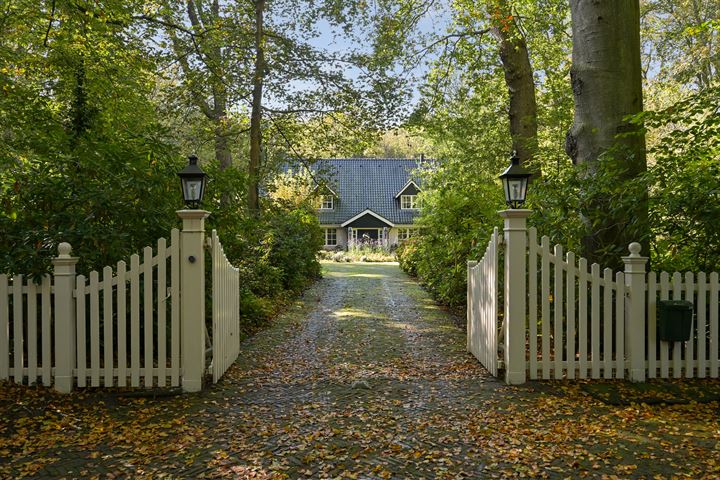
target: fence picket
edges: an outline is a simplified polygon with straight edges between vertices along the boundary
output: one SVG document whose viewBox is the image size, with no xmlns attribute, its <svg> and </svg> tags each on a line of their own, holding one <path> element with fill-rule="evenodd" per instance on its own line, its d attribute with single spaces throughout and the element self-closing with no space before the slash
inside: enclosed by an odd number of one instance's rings
<svg viewBox="0 0 720 480">
<path fill-rule="evenodd" d="M 5 380 L 9 379 L 9 344 L 10 340 L 9 333 L 9 317 L 8 306 L 9 308 L 8 284 L 7 275 L 0 273 L 0 380 Z"/>
<path fill-rule="evenodd" d="M 99 319 L 100 315 L 99 310 L 99 275 L 97 271 L 90 272 L 90 334 L 91 356 L 91 363 L 90 367 L 91 373 L 91 386 L 96 387 L 100 386 L 100 330 Z"/>
<path fill-rule="evenodd" d="M 600 368 L 601 364 L 600 349 L 600 278 L 600 267 L 597 263 L 593 263 L 591 267 L 591 362 L 592 370 L 591 377 L 595 379 L 600 378 Z"/>
<path fill-rule="evenodd" d="M 682 374 L 682 352 L 683 342 L 673 342 L 673 353 L 672 357 L 673 378 L 681 378 Z M 673 300 L 682 300 L 682 278 L 680 272 L 674 272 L 672 278 L 672 288 Z"/>
<path fill-rule="evenodd" d="M 114 360 L 113 356 L 114 352 L 113 343 L 113 294 L 112 281 L 113 273 L 111 267 L 107 266 L 103 268 L 103 328 L 104 332 L 103 337 L 103 348 L 104 360 L 103 385 L 111 388 L 114 384 Z"/>
<path fill-rule="evenodd" d="M 117 286 L 116 290 L 117 296 L 117 346 L 118 367 L 117 382 L 119 387 L 125 387 L 127 384 L 127 315 L 126 298 L 127 294 L 126 285 L 126 263 L 122 260 L 117 263 Z"/>
<path fill-rule="evenodd" d="M 144 384 L 145 388 L 153 387 L 153 286 L 152 259 L 152 247 L 145 247 L 143 251 L 143 280 L 144 294 L 143 298 L 144 302 L 143 314 L 144 324 L 144 360 L 143 364 L 144 368 Z"/>
<path fill-rule="evenodd" d="M 707 352 L 706 347 L 708 331 L 707 328 L 707 313 L 706 306 L 707 284 L 706 274 L 703 272 L 699 272 L 697 280 L 697 311 L 696 315 L 697 333 L 697 357 L 698 361 L 697 366 L 697 376 L 700 378 L 705 378 L 707 371 Z"/>
<path fill-rule="evenodd" d="M 587 260 L 584 258 L 580 258 L 578 267 L 579 271 L 578 299 L 578 321 L 579 367 L 579 378 L 583 379 L 587 378 L 587 355 L 588 337 L 587 294 L 587 278 L 588 274 L 587 267 Z"/>
<path fill-rule="evenodd" d="M 542 333 L 542 379 L 550 379 L 551 360 L 550 351 L 550 260 L 549 237 L 543 236 L 541 239 L 541 293 L 540 291 L 542 305 L 541 309 L 542 323 L 541 327 Z"/>
<path fill-rule="evenodd" d="M 139 278 L 140 272 L 139 255 L 133 254 L 130 258 L 130 262 L 131 266 L 130 271 L 131 311 L 130 323 L 131 339 L 131 387 L 139 387 L 140 369 L 140 348 L 139 344 L 140 340 L 140 282 Z"/>
<path fill-rule="evenodd" d="M 86 279 L 84 275 L 79 275 L 76 279 L 76 337 L 77 341 L 76 346 L 76 353 L 77 383 L 78 387 L 83 388 L 87 386 L 87 363 L 86 340 L 87 336 L 86 331 L 86 292 L 85 294 Z"/>
<path fill-rule="evenodd" d="M 613 364 L 612 357 L 612 319 L 613 315 L 612 302 L 612 270 L 606 267 L 603 272 L 603 378 L 608 379 L 612 378 L 612 368 Z"/>
<path fill-rule="evenodd" d="M 685 346 L 685 378 L 694 378 L 695 354 L 695 350 L 694 346 L 695 340 L 695 321 L 692 320 L 691 335 Z M 694 294 L 695 291 L 694 276 L 692 272 L 686 272 L 685 277 L 685 299 L 693 303 L 695 307 Z"/>
<path fill-rule="evenodd" d="M 568 252 L 566 258 L 567 267 L 566 286 L 567 290 L 566 297 L 566 346 L 567 368 L 567 379 L 575 379 L 575 359 L 576 355 L 575 342 L 575 289 L 576 283 L 575 254 L 572 252 Z"/>
<path fill-rule="evenodd" d="M 27 286 L 27 354 L 28 376 L 28 385 L 32 385 L 37 383 L 38 352 L 37 351 L 38 340 L 37 319 L 37 287 L 33 279 L 29 278 Z"/>
<path fill-rule="evenodd" d="M 179 294 L 180 284 L 180 277 L 179 230 L 174 228 L 171 232 L 171 284 L 170 288 L 171 300 L 171 386 L 175 387 L 180 385 L 180 298 Z"/>
<path fill-rule="evenodd" d="M 616 288 L 615 295 L 615 305 L 616 309 L 615 318 L 615 378 L 625 378 L 625 347 L 624 343 L 625 339 L 625 280 L 623 272 L 617 272 L 615 279 Z"/>
<path fill-rule="evenodd" d="M 13 372 L 13 378 L 15 383 L 22 383 L 23 379 L 23 362 L 24 358 L 23 353 L 24 346 L 23 337 L 23 311 L 22 284 L 24 279 L 22 275 L 15 275 L 13 278 L 13 338 L 14 353 Z"/>
<path fill-rule="evenodd" d="M 710 376 L 717 379 L 719 372 L 719 351 L 718 344 L 720 340 L 718 324 L 718 307 L 720 284 L 717 271 L 710 274 L 710 299 L 709 303 L 710 307 L 710 336 L 711 340 L 710 347 Z"/>
<path fill-rule="evenodd" d="M 537 379 L 538 375 L 538 366 L 537 349 L 538 345 L 537 330 L 537 236 L 537 230 L 533 227 L 529 228 L 528 281 L 528 300 L 529 316 L 528 320 L 529 324 L 529 379 Z"/>
<path fill-rule="evenodd" d="M 166 387 L 166 368 L 167 364 L 166 353 L 166 269 L 167 262 L 166 253 L 166 242 L 165 238 L 160 238 L 157 243 L 158 270 L 157 275 L 157 343 L 158 347 L 157 352 L 157 362 L 158 368 L 157 383 L 159 387 Z"/>
<path fill-rule="evenodd" d="M 561 245 L 557 244 L 554 247 L 554 278 L 553 301 L 553 326 L 554 333 L 553 338 L 554 378 L 559 379 L 563 377 L 563 317 L 563 268 L 562 261 L 563 249 Z"/>
<path fill-rule="evenodd" d="M 647 327 L 648 335 L 647 346 L 648 368 L 648 378 L 657 378 L 657 352 L 656 348 L 657 342 L 656 328 L 657 288 L 657 278 L 655 272 L 648 272 L 647 297 L 647 303 L 648 307 L 647 320 Z"/>
<path fill-rule="evenodd" d="M 669 367 L 670 363 L 669 358 L 669 352 L 670 346 L 669 342 L 661 341 L 660 344 L 660 378 L 669 378 Z M 663 271 L 660 275 L 660 300 L 668 300 L 669 296 L 669 273 Z M 651 319 L 656 322 L 656 318 Z"/>
<path fill-rule="evenodd" d="M 51 343 L 52 339 L 51 324 L 51 279 L 50 275 L 44 275 L 41 287 L 41 334 L 42 362 L 42 384 L 49 387 L 52 383 L 52 368 Z"/>
</svg>

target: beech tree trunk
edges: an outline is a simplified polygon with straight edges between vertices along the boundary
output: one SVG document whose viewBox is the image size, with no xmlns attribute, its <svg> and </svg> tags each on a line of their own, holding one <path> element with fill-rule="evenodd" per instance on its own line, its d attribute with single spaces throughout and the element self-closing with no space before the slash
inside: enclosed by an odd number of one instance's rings
<svg viewBox="0 0 720 480">
<path fill-rule="evenodd" d="M 265 5 L 265 0 L 255 0 L 255 14 L 256 18 L 255 45 L 256 56 L 255 60 L 253 80 L 252 107 L 250 126 L 250 157 L 248 167 L 249 184 L 248 195 L 248 207 L 250 211 L 259 212 L 259 173 L 262 156 L 262 105 L 263 79 L 265 64 L 263 38 L 263 16 Z"/>
<path fill-rule="evenodd" d="M 491 12 L 493 26 L 491 30 L 499 45 L 499 54 L 503 68 L 505 80 L 509 93 L 509 110 L 510 130 L 514 149 L 517 153 L 521 163 L 527 163 L 526 167 L 536 175 L 540 174 L 540 169 L 532 165 L 532 160 L 536 153 L 538 144 L 537 137 L 538 126 L 537 117 L 537 107 L 533 74 L 526 42 L 524 37 L 518 27 L 507 1 L 503 0 L 496 4 L 495 10 Z"/>
<path fill-rule="evenodd" d="M 589 175 L 595 175 L 601 162 L 614 162 L 619 169 L 618 186 L 646 171 L 645 138 L 640 129 L 624 120 L 627 115 L 639 113 L 643 110 L 640 46 L 640 13 L 639 0 L 571 0 L 573 44 L 571 78 L 575 106 L 574 123 L 566 138 L 565 150 L 575 165 L 587 164 Z M 628 209 L 615 213 L 603 203 L 613 200 L 593 198 L 583 213 L 588 230 L 583 242 L 583 255 L 592 262 L 596 261 L 604 266 L 613 267 L 620 263 L 618 252 L 626 254 L 629 242 L 645 240 L 647 231 L 647 197 L 640 198 Z"/>
</svg>

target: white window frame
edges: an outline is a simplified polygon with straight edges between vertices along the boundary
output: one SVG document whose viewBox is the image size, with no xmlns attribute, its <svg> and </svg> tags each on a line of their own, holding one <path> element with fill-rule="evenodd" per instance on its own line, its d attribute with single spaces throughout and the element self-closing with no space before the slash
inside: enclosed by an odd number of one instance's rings
<svg viewBox="0 0 720 480">
<path fill-rule="evenodd" d="M 337 246 L 337 229 L 335 228 L 325 228 L 324 230 L 325 238 L 325 246 Z"/>
<path fill-rule="evenodd" d="M 320 201 L 320 210 L 333 210 L 334 208 L 334 199 L 333 195 L 322 195 Z"/>
<path fill-rule="evenodd" d="M 411 238 L 416 235 L 417 231 L 417 229 L 415 228 L 406 227 L 402 228 L 398 228 L 398 242 L 403 242 Z"/>
<path fill-rule="evenodd" d="M 417 195 L 401 195 L 400 199 L 401 205 L 401 209 L 416 210 L 420 208 L 420 204 Z"/>
</svg>

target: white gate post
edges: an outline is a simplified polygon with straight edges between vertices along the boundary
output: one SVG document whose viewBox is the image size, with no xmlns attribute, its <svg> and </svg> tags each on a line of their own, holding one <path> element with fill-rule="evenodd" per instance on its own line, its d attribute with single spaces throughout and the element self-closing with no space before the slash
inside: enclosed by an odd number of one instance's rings
<svg viewBox="0 0 720 480">
<path fill-rule="evenodd" d="M 504 355 L 506 380 L 506 384 L 523 384 L 526 380 L 526 301 L 527 230 L 526 220 L 532 211 L 525 209 L 509 209 L 498 212 L 504 219 L 505 261 L 504 266 L 504 332 L 505 336 Z"/>
<path fill-rule="evenodd" d="M 639 243 L 634 242 L 629 245 L 630 255 L 623 257 L 625 278 L 625 285 L 630 288 L 627 294 L 627 299 L 625 315 L 625 359 L 629 361 L 629 379 L 634 382 L 641 382 L 645 380 L 645 346 L 646 330 L 645 326 L 646 294 L 645 281 L 647 257 L 640 256 L 641 247 Z"/>
<path fill-rule="evenodd" d="M 210 213 L 203 210 L 180 210 L 176 212 L 183 222 L 183 228 L 180 234 L 180 313 L 182 384 L 183 391 L 190 392 L 200 391 L 202 387 L 202 379 L 205 368 L 205 282 L 204 221 Z"/>
<path fill-rule="evenodd" d="M 475 297 L 473 290 L 473 283 L 471 279 L 471 270 L 477 265 L 478 261 L 467 261 L 467 272 L 466 276 L 467 280 L 467 285 L 466 314 L 467 318 L 466 323 L 467 323 L 466 330 L 467 342 L 466 348 L 468 352 L 471 352 L 471 348 L 472 338 L 471 340 L 472 327 L 471 323 L 474 319 L 472 317 L 472 310 Z"/>
<path fill-rule="evenodd" d="M 73 390 L 74 378 L 74 372 L 76 357 L 76 312 L 73 294 L 76 279 L 75 269 L 78 258 L 70 256 L 71 250 L 71 244 L 63 242 L 58 245 L 58 256 L 52 259 L 52 263 L 54 267 L 54 314 L 55 318 L 54 339 L 55 361 L 55 373 L 54 386 L 57 391 L 63 393 L 69 393 Z"/>
</svg>

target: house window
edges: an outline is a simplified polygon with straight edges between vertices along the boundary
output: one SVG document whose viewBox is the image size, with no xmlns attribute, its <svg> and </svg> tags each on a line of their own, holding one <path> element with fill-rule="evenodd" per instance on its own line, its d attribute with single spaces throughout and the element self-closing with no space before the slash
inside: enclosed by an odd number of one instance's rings
<svg viewBox="0 0 720 480">
<path fill-rule="evenodd" d="M 415 228 L 399 228 L 398 231 L 398 242 L 402 242 L 409 239 L 416 235 L 416 233 L 417 233 Z"/>
<path fill-rule="evenodd" d="M 336 246 L 337 244 L 337 233 L 335 228 L 326 228 L 325 231 L 325 246 Z"/>
<path fill-rule="evenodd" d="M 401 209 L 420 209 L 420 203 L 418 199 L 417 195 L 401 195 L 400 199 L 401 201 Z"/>
<path fill-rule="evenodd" d="M 325 210 L 332 210 L 334 207 L 334 199 L 332 195 L 322 195 L 320 209 Z"/>
</svg>

